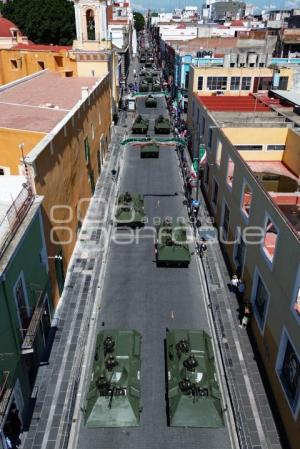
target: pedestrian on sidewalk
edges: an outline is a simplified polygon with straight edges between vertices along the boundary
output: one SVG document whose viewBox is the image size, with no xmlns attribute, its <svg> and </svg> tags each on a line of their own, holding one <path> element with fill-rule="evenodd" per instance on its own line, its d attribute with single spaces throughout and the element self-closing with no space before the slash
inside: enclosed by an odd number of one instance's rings
<svg viewBox="0 0 300 449">
<path fill-rule="evenodd" d="M 245 283 L 241 280 L 243 279 L 239 279 L 237 289 L 237 297 L 239 302 L 242 302 L 245 290 Z"/>
<path fill-rule="evenodd" d="M 250 318 L 252 314 L 252 307 L 250 302 L 246 302 L 244 306 L 244 310 L 241 322 L 239 325 L 239 327 L 246 329 L 248 324 Z"/>
<path fill-rule="evenodd" d="M 238 276 L 235 274 L 234 274 L 231 279 L 229 286 L 230 286 L 230 290 L 235 293 L 237 293 L 238 286 L 239 282 Z"/>
<path fill-rule="evenodd" d="M 204 254 L 207 249 L 207 244 L 206 246 L 205 241 L 203 238 L 199 246 L 199 252 L 200 258 L 203 258 Z"/>
</svg>

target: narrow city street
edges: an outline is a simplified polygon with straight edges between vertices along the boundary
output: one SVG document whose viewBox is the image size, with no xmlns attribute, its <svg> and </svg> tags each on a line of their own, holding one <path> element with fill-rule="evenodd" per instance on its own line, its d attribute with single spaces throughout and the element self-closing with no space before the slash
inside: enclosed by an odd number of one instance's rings
<svg viewBox="0 0 300 449">
<path fill-rule="evenodd" d="M 192 259 L 189 268 L 157 268 L 155 261 L 153 232 L 148 232 L 157 217 L 163 219 L 167 217 L 188 219 L 181 169 L 175 144 L 161 144 L 159 159 L 140 159 L 140 147 L 134 142 L 122 145 L 122 141 L 131 137 L 131 128 L 135 117 L 140 113 L 150 120 L 148 135 L 154 136 L 154 120 L 160 114 L 169 117 L 165 96 L 159 95 L 157 109 L 146 109 L 144 105 L 145 97 L 137 97 L 137 112 L 121 112 L 119 123 L 115 128 L 110 152 L 99 181 L 74 253 L 60 307 L 56 315 L 57 330 L 48 366 L 40 368 L 35 388 L 36 403 L 29 431 L 25 436 L 23 449 L 154 449 L 159 448 L 186 449 L 228 449 L 233 448 L 280 449 L 279 440 L 260 378 L 256 377 L 256 387 L 261 395 L 269 428 L 265 427 L 254 393 L 251 375 L 243 354 L 253 361 L 253 354 L 245 332 L 239 345 L 237 324 L 233 316 L 235 305 L 226 286 L 226 269 L 219 247 L 209 248 L 203 266 L 192 240 L 190 244 Z M 221 387 L 225 426 L 217 429 L 168 427 L 166 414 L 164 340 L 167 329 L 205 329 L 213 338 L 219 383 Z M 134 329 L 140 332 L 142 337 L 141 363 L 141 405 L 142 409 L 140 426 L 135 428 L 86 428 L 82 411 L 90 380 L 96 335 L 103 329 Z M 118 194 L 127 191 L 143 195 L 148 222 L 135 241 L 128 244 L 129 235 L 113 227 L 114 208 Z M 117 182 L 112 182 L 111 169 L 116 169 L 118 173 Z M 231 352 L 230 356 L 223 351 L 225 347 Z M 240 376 L 235 386 L 235 374 Z M 203 203 L 203 213 L 207 213 Z M 252 368 L 258 376 L 257 368 Z"/>
</svg>

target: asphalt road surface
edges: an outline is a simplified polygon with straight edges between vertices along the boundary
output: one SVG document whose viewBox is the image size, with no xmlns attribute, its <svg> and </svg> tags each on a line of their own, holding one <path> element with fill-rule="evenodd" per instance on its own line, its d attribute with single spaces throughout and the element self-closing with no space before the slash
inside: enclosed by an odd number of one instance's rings
<svg viewBox="0 0 300 449">
<path fill-rule="evenodd" d="M 125 244 L 125 238 L 121 239 L 123 244 L 112 241 L 110 246 L 98 320 L 98 329 L 103 331 L 102 322 L 105 322 L 105 329 L 136 329 L 142 334 L 141 404 L 143 408 L 139 428 L 105 428 L 87 429 L 81 421 L 77 445 L 79 449 L 227 449 L 231 447 L 227 428 L 211 429 L 187 428 L 167 428 L 165 393 L 164 352 L 164 341 L 166 328 L 204 329 L 209 330 L 200 284 L 201 283 L 194 254 L 189 268 L 156 268 L 152 233 L 143 231 L 144 237 L 139 239 L 138 243 Z M 120 177 L 120 192 L 129 191 L 144 194 L 145 210 L 151 227 L 154 217 L 187 217 L 176 151 L 174 147 L 160 146 L 160 155 L 158 159 L 141 159 L 139 148 L 129 144 L 125 151 L 125 155 Z M 159 99 L 159 110 L 144 108 L 144 98 L 138 99 L 138 112 L 151 115 L 151 127 L 157 114 L 168 115 L 163 97 Z"/>
</svg>

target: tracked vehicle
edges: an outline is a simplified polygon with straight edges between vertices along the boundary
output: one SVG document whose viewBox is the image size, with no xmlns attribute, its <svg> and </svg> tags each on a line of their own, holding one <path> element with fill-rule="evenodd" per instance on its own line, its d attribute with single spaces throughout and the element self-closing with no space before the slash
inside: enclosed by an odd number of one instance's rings
<svg viewBox="0 0 300 449">
<path fill-rule="evenodd" d="M 217 382 L 214 361 L 214 355 L 210 337 L 205 331 L 177 330 L 169 330 L 166 336 L 166 362 L 167 402 L 168 425 L 175 427 L 189 427 L 218 428 L 224 426 L 221 398 L 219 387 Z"/>
<path fill-rule="evenodd" d="M 170 121 L 169 119 L 164 117 L 161 114 L 155 121 L 155 127 L 154 127 L 156 135 L 157 134 L 169 134 L 170 132 Z"/>
<path fill-rule="evenodd" d="M 157 99 L 151 95 L 149 95 L 145 100 L 145 106 L 148 108 L 156 108 L 157 106 Z"/>
<path fill-rule="evenodd" d="M 140 154 L 141 158 L 159 158 L 159 145 L 155 142 L 150 142 L 141 145 Z"/>
<path fill-rule="evenodd" d="M 94 361 L 89 389 L 86 398 L 84 409 L 84 419 L 86 427 L 90 428 L 105 427 L 132 427 L 139 426 L 140 416 L 140 381 L 141 357 L 140 353 L 141 349 L 141 336 L 136 330 L 110 330 L 101 332 L 97 336 L 96 347 Z"/>
<path fill-rule="evenodd" d="M 116 225 L 119 227 L 123 226 L 138 227 L 142 227 L 144 224 L 145 215 L 144 208 L 144 201 L 142 195 L 134 193 L 133 194 L 126 192 L 125 194 L 120 194 L 118 198 L 116 212 L 115 217 Z"/>
<path fill-rule="evenodd" d="M 148 92 L 150 91 L 152 87 L 150 83 L 149 85 L 146 81 L 142 81 L 139 85 L 139 91 L 142 92 Z"/>
<path fill-rule="evenodd" d="M 148 130 L 149 122 L 150 121 L 141 117 L 143 116 L 139 115 L 136 119 L 132 127 L 132 133 L 135 134 L 146 134 Z"/>
<path fill-rule="evenodd" d="M 175 224 L 165 221 L 157 229 L 157 237 L 155 247 L 156 261 L 157 267 L 188 267 L 191 260 L 191 256 L 187 239 L 186 227 L 181 224 Z"/>
</svg>

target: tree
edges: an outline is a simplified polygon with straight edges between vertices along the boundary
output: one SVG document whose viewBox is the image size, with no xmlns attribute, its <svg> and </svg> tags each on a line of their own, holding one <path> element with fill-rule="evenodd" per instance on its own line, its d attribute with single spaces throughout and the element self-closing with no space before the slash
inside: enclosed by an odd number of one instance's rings
<svg viewBox="0 0 300 449">
<path fill-rule="evenodd" d="M 145 21 L 144 17 L 140 12 L 134 11 L 133 14 L 134 22 L 134 26 L 137 32 L 141 31 L 142 30 L 145 28 Z"/>
<path fill-rule="evenodd" d="M 26 36 L 35 43 L 61 45 L 70 45 L 75 37 L 75 21 L 73 4 L 68 0 L 15 0 L 2 5 L 0 9 L 2 16 L 12 21 L 21 31 Z"/>
</svg>

